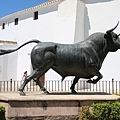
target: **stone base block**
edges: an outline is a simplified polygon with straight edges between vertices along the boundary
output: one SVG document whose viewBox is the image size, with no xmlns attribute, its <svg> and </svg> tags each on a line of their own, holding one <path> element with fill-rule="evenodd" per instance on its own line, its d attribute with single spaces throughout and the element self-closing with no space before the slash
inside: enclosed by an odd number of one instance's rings
<svg viewBox="0 0 120 120">
<path fill-rule="evenodd" d="M 86 93 L 84 92 L 76 94 L 78 95 L 73 95 L 69 93 L 52 93 L 48 95 L 45 95 L 41 93 L 28 92 L 30 93 L 26 93 L 26 96 L 20 96 L 19 93 L 0 93 L 0 106 L 4 106 L 6 110 L 6 120 L 73 120 L 77 119 L 78 115 L 80 114 L 80 110 L 81 106 L 87 105 L 91 105 L 93 102 L 106 101 L 113 101 L 120 100 L 120 97 L 118 96 L 100 93 L 98 93 L 98 95 L 95 93 L 89 93 L 91 92 Z"/>
</svg>

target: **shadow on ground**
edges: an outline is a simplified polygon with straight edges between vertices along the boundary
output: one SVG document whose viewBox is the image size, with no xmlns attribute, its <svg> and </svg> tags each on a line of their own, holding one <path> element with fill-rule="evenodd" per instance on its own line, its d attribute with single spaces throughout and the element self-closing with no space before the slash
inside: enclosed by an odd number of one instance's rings
<svg viewBox="0 0 120 120">
<path fill-rule="evenodd" d="M 111 95 L 113 94 L 102 92 L 78 92 L 77 94 L 73 94 L 69 92 L 51 92 L 47 95 Z"/>
</svg>

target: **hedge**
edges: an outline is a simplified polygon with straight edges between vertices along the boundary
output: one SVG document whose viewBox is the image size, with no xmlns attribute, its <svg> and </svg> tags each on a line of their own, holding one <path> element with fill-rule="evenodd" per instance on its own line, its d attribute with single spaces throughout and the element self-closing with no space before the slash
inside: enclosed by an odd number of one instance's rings
<svg viewBox="0 0 120 120">
<path fill-rule="evenodd" d="M 2 106 L 0 106 L 0 120 L 6 120 L 5 116 L 5 112 L 6 112 L 4 107 Z"/>
<path fill-rule="evenodd" d="M 120 120 L 120 102 L 116 101 L 118 102 L 111 102 L 113 103 L 109 102 L 95 103 L 90 106 L 84 106 L 82 107 L 80 112 L 80 116 L 79 120 Z"/>
</svg>

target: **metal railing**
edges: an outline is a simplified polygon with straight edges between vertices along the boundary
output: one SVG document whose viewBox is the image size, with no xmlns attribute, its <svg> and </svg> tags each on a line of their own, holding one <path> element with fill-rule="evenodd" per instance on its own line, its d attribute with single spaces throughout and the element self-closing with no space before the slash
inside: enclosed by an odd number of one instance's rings
<svg viewBox="0 0 120 120">
<path fill-rule="evenodd" d="M 85 82 L 87 81 L 83 80 L 79 80 L 78 84 L 76 84 L 76 88 L 75 86 L 76 91 L 93 92 L 103 92 L 113 94 L 120 94 L 120 81 L 116 81 L 113 79 L 111 80 L 102 80 L 100 81 L 96 84 L 90 84 Z M 73 81 L 71 80 L 65 80 L 62 82 L 59 80 L 46 80 L 44 85 L 47 90 L 51 92 L 52 91 L 63 92 L 61 91 L 65 92 L 69 92 L 70 90 L 70 86 L 71 86 Z M 10 92 L 14 91 L 13 92 L 19 91 L 18 90 L 22 83 L 22 81 L 15 81 L 11 79 L 8 81 L 0 81 L 0 92 L 7 92 L 12 91 Z M 36 85 L 32 80 L 31 82 L 27 84 L 24 90 L 25 91 L 41 91 L 38 85 Z"/>
</svg>

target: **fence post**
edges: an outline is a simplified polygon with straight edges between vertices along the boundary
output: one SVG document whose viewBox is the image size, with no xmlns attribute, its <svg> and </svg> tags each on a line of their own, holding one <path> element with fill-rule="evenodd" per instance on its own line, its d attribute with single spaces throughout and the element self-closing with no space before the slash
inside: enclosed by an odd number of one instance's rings
<svg viewBox="0 0 120 120">
<path fill-rule="evenodd" d="M 12 79 L 10 79 L 10 91 L 12 91 Z"/>
<path fill-rule="evenodd" d="M 114 79 L 112 79 L 112 94 L 114 94 Z"/>
</svg>

